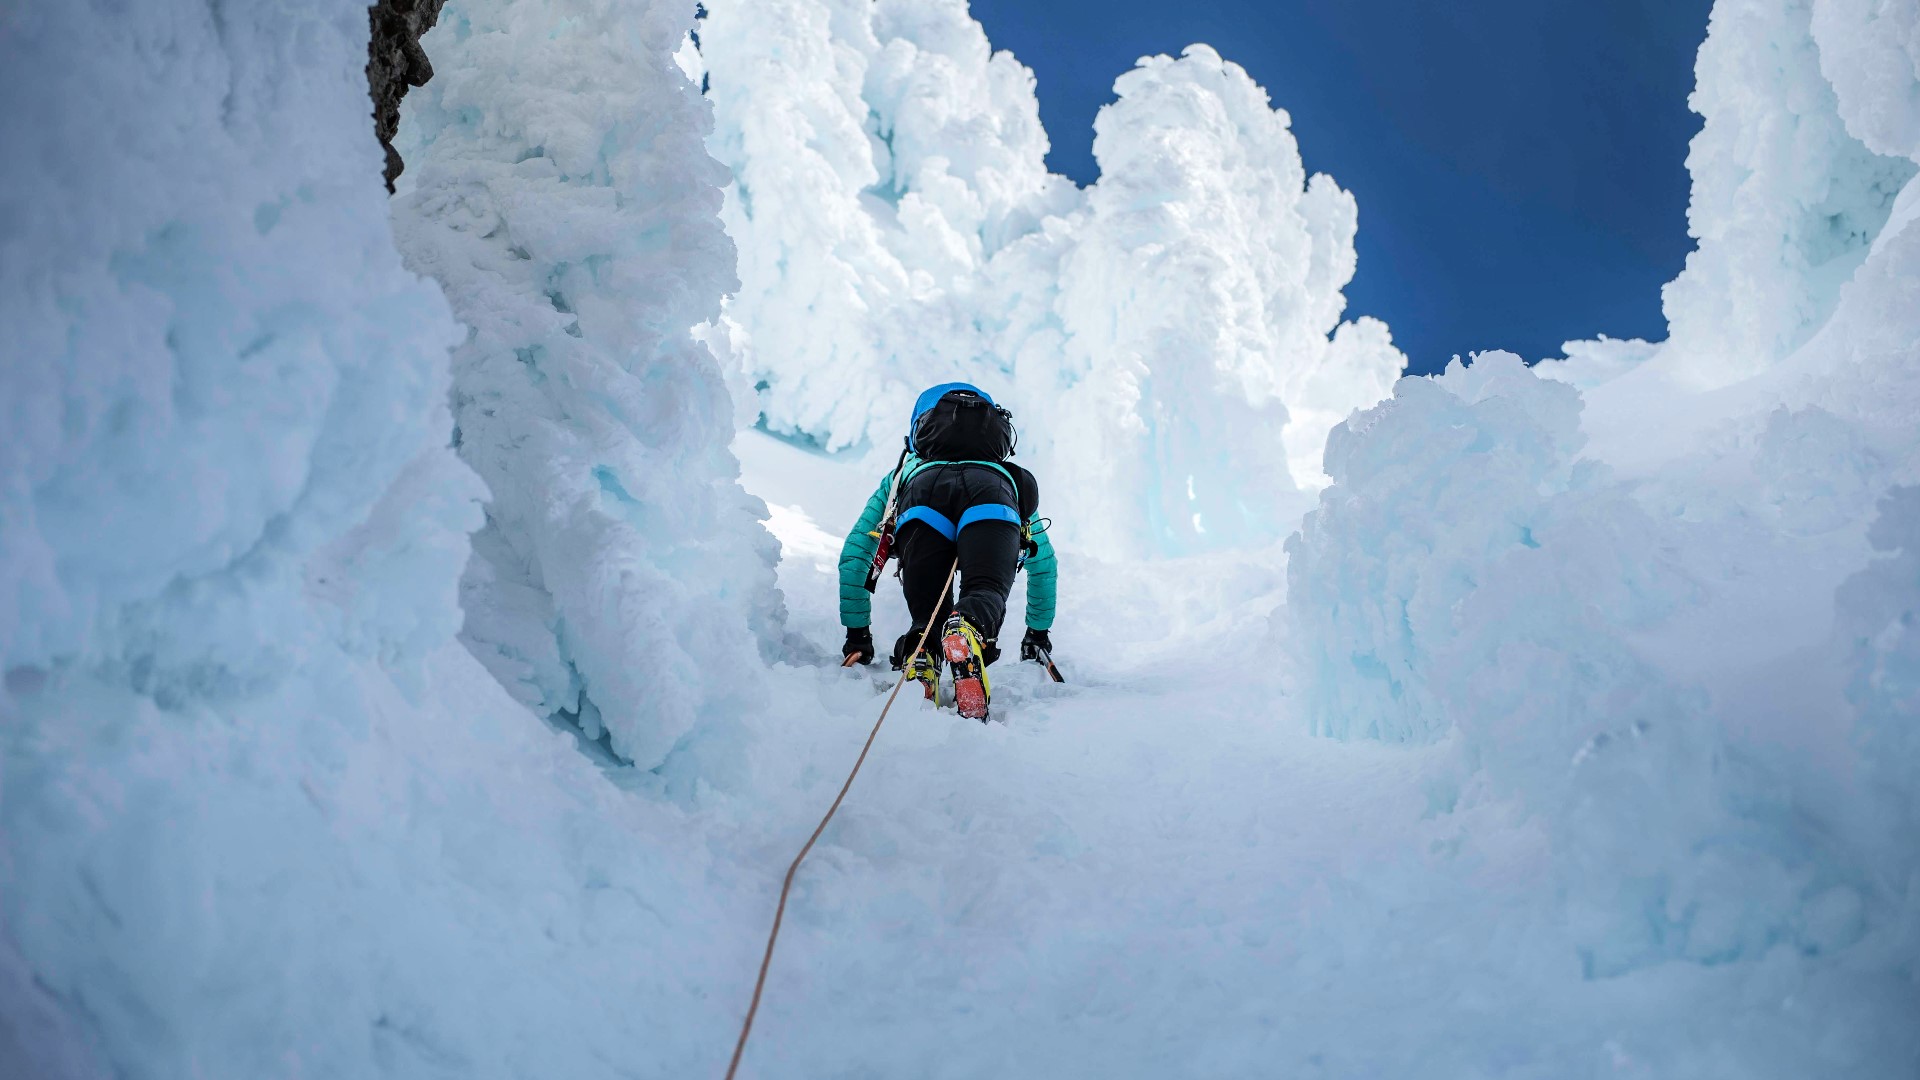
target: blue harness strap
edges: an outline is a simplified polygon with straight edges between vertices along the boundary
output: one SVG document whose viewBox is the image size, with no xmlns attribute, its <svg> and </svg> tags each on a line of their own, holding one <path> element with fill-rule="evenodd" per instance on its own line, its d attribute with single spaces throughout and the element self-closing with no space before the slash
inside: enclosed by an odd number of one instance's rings
<svg viewBox="0 0 1920 1080">
<path fill-rule="evenodd" d="M 951 542 L 956 538 L 958 530 L 954 522 L 943 514 L 926 506 L 914 506 L 903 512 L 897 520 L 896 529 L 902 528 L 910 522 L 918 520 L 927 524 Z"/>
<path fill-rule="evenodd" d="M 982 521 L 1005 521 L 1018 527 L 1022 524 L 1015 508 L 1004 504 L 986 503 L 970 507 L 963 513 L 958 524 L 960 530 L 971 524 Z"/>
<path fill-rule="evenodd" d="M 984 521 L 1005 521 L 1018 527 L 1021 523 L 1016 508 L 996 503 L 982 503 L 969 508 L 963 513 L 957 524 L 945 515 L 927 506 L 911 507 L 902 513 L 897 520 L 896 528 L 904 527 L 910 521 L 923 521 L 950 541 L 955 540 L 960 530 L 974 523 Z"/>
</svg>

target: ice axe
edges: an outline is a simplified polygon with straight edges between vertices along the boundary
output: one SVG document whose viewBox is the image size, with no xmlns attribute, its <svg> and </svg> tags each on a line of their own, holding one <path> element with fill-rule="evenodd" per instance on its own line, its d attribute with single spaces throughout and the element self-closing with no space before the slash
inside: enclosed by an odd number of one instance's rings
<svg viewBox="0 0 1920 1080">
<path fill-rule="evenodd" d="M 1042 665 L 1051 680 L 1056 683 L 1065 683 L 1065 679 L 1051 658 L 1050 653 L 1046 649 L 1034 644 L 1031 648 L 1033 655 L 1033 661 Z"/>
</svg>

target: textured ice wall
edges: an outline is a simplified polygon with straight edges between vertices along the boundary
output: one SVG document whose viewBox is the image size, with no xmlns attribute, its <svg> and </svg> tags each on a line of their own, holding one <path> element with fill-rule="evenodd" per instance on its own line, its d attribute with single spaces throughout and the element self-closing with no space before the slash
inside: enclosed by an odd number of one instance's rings
<svg viewBox="0 0 1920 1080">
<path fill-rule="evenodd" d="M 932 382 L 965 377 L 1006 399 L 1023 429 L 1022 459 L 1040 474 L 1059 535 L 1080 547 L 1116 554 L 1174 552 L 1277 537 L 1305 505 L 1297 491 L 1322 483 L 1319 458 L 1325 432 L 1352 409 L 1376 402 L 1405 363 L 1379 321 L 1339 322 L 1354 266 L 1355 202 L 1326 177 L 1307 178 L 1286 116 L 1242 70 L 1201 45 L 1180 58 L 1152 57 L 1116 83 L 1117 100 L 1096 123 L 1102 180 L 1085 192 L 1047 172 L 1031 74 L 1007 53 L 994 53 L 962 0 L 854 5 L 801 0 L 748 4 L 714 2 L 699 34 L 717 120 L 712 149 L 736 174 L 725 217 L 741 253 L 742 290 L 727 309 L 734 354 L 771 430 L 806 437 L 829 449 L 870 446 L 890 458 L 914 393 Z"/>
<path fill-rule="evenodd" d="M 1920 711 L 1920 488 L 1900 487 L 1883 502 L 1869 535 L 1880 556 L 1841 587 L 1835 638 L 1847 661 L 1846 697 L 1859 718 L 1853 734 L 1861 756 L 1858 838 L 1865 857 L 1881 868 L 1889 882 L 1904 884 L 1905 906 L 1884 921 L 1883 946 L 1904 961 L 1906 976 L 1920 981 L 1920 851 L 1913 842 L 1920 829 Z"/>
<path fill-rule="evenodd" d="M 1435 378 L 1403 379 L 1391 399 L 1334 430 L 1327 457 L 1335 482 L 1291 541 L 1286 639 L 1301 670 L 1299 699 L 1322 734 L 1401 741 L 1454 740 L 1465 772 L 1538 817 L 1555 847 L 1553 865 L 1589 975 L 1608 975 L 1669 958 L 1714 962 L 1757 957 L 1783 938 L 1815 951 L 1853 942 L 1846 929 L 1806 928 L 1796 915 L 1801 891 L 1815 888 L 1817 858 L 1733 812 L 1732 805 L 1754 793 L 1714 775 L 1730 768 L 1703 689 L 1666 671 L 1637 636 L 1655 631 L 1696 597 L 1696 585 L 1671 549 L 1689 535 L 1662 529 L 1596 462 L 1580 460 L 1579 393 L 1569 385 L 1539 378 L 1511 354 L 1489 353 Z"/>
<path fill-rule="evenodd" d="M 452 618 L 451 592 L 414 612 L 377 610 L 305 576 L 309 558 L 357 524 L 406 469 L 431 474 L 448 504 L 411 557 L 430 563 L 461 547 L 476 485 L 444 450 L 444 349 L 457 335 L 438 290 L 401 270 L 381 213 L 381 193 L 361 182 L 380 157 L 363 124 L 308 122 L 309 103 L 365 99 L 365 75 L 336 61 L 366 35 L 365 14 L 344 3 L 251 17 L 222 29 L 206 4 L 168 3 L 115 19 L 85 6 L 37 4 L 7 16 L 4 129 L 8 145 L 0 300 L 8 330 L 0 387 L 0 666 L 27 673 L 60 661 L 115 665 L 136 687 L 163 700 L 248 693 L 274 681 L 307 647 L 316 595 L 339 601 L 349 632 L 377 648 L 399 648 L 417 632 L 430 638 Z M 75 65 L 70 43 L 98 39 L 102 57 Z"/>
<path fill-rule="evenodd" d="M 486 489 L 449 447 L 448 351 L 462 337 L 437 287 L 405 271 L 393 244 L 366 84 L 368 13 L 363 0 L 95 5 L 35 0 L 0 15 L 0 134 L 13 149 L 0 168 L 0 608 L 0 1077 L 266 1077 L 695 1075 L 714 1066 L 741 996 L 687 985 L 689 974 L 751 968 L 728 928 L 760 918 L 757 877 L 749 915 L 701 879 L 712 858 L 678 809 L 613 788 L 569 738 L 530 718 L 458 643 L 458 585 Z M 649 430 L 660 445 L 705 431 L 702 415 Z M 680 97 L 668 94 L 639 115 L 665 117 Z M 635 1043 L 634 1017 L 652 1016 L 654 1037 Z M 718 464 L 704 478 L 736 499 Z"/>
<path fill-rule="evenodd" d="M 924 386 L 978 371 L 988 347 L 979 296 L 987 260 L 1009 241 L 1075 201 L 1072 185 L 1047 175 L 1042 162 L 1047 148 L 1028 71 L 1005 52 L 994 56 L 963 0 L 884 0 L 876 4 L 801 0 L 741 3 L 711 3 L 699 34 L 717 125 L 709 146 L 735 177 L 725 206 L 728 229 L 740 250 L 741 287 L 727 314 L 745 333 L 739 359 L 752 380 L 766 384 L 759 403 L 769 428 L 813 437 L 831 450 L 864 442 L 896 448 L 908 406 Z"/>
<path fill-rule="evenodd" d="M 1848 131 L 1878 154 L 1904 155 L 1906 182 L 1891 200 L 1884 221 L 1868 241 L 1867 255 L 1840 290 L 1829 323 L 1784 367 L 1785 396 L 1804 395 L 1808 402 L 1846 421 L 1872 457 L 1873 467 L 1903 485 L 1920 482 L 1920 363 L 1920 33 L 1920 3 L 1909 0 L 1871 5 L 1849 0 L 1821 0 L 1815 6 L 1812 30 L 1820 50 L 1821 70 L 1832 78 L 1840 116 Z"/>
<path fill-rule="evenodd" d="M 1912 80 L 1912 4 L 1868 5 L 1845 0 L 1719 0 L 1697 62 L 1698 85 L 1689 103 L 1705 120 L 1686 158 L 1693 185 L 1688 215 L 1690 234 L 1699 242 L 1684 271 L 1662 293 L 1671 338 L 1658 363 L 1690 386 L 1720 386 L 1767 369 L 1804 343 L 1832 313 L 1840 288 L 1859 266 L 1904 183 L 1915 174 L 1911 153 Z M 1858 101 L 1852 123 L 1843 118 L 1833 73 L 1841 73 L 1839 86 Z"/>
<path fill-rule="evenodd" d="M 717 217 L 726 174 L 704 151 L 709 108 L 672 58 L 692 18 L 686 4 L 598 0 L 455 0 L 424 42 L 437 77 L 407 101 L 400 143 L 413 180 L 394 210 L 398 238 L 411 266 L 438 279 L 470 333 L 453 360 L 455 444 L 488 485 L 487 520 L 463 580 L 464 640 L 515 696 L 544 715 L 563 714 L 643 768 L 654 768 L 706 718 L 721 719 L 755 703 L 754 681 L 738 677 L 779 634 L 780 602 L 771 577 L 777 548 L 759 523 L 765 508 L 738 486 L 731 401 L 718 365 L 690 328 L 718 317 L 720 296 L 733 287 L 732 247 Z"/>
<path fill-rule="evenodd" d="M 1351 411 L 1381 398 L 1405 363 L 1380 321 L 1341 322 L 1343 289 L 1355 271 L 1356 202 L 1325 175 L 1306 177 L 1287 116 L 1247 74 L 1205 46 L 1192 46 L 1180 58 L 1150 57 L 1115 83 L 1118 99 L 1098 114 L 1094 150 L 1103 172 L 1080 211 L 1059 226 L 1058 265 L 1019 257 L 1050 246 L 1043 238 L 1003 259 L 1005 293 L 1057 291 L 1048 310 L 1005 332 L 1003 354 L 1019 358 L 1014 375 L 1035 416 L 1029 440 L 1057 481 L 1079 497 L 1066 516 L 1071 525 L 1124 552 L 1181 551 L 1278 539 L 1297 518 L 1321 480 L 1321 452 L 1327 431 Z"/>
<path fill-rule="evenodd" d="M 1451 741 L 1461 754 L 1462 787 L 1444 800 L 1510 799 L 1542 824 L 1589 974 L 1606 975 L 1670 958 L 1715 963 L 1799 956 L 1792 980 L 1845 971 L 1847 992 L 1887 994 L 1915 970 L 1920 877 L 1891 836 L 1911 832 L 1916 785 L 1904 733 L 1920 722 L 1904 668 L 1912 584 L 1908 494 L 1882 499 L 1920 474 L 1920 229 L 1912 165 L 1853 145 L 1842 124 L 1889 148 L 1920 91 L 1920 77 L 1890 60 L 1885 44 L 1914 41 L 1920 8 L 1765 4 L 1729 0 L 1717 6 L 1695 101 L 1708 103 L 1709 129 L 1694 146 L 1696 222 L 1720 203 L 1729 232 L 1712 234 L 1667 298 L 1675 335 L 1649 360 L 1634 342 L 1575 349 L 1556 377 L 1598 386 L 1613 414 L 1704 418 L 1637 431 L 1663 465 L 1627 484 L 1583 453 L 1579 391 L 1493 353 L 1435 379 L 1402 380 L 1392 399 L 1335 428 L 1327 458 L 1335 482 L 1289 547 L 1289 603 L 1280 626 L 1298 672 L 1297 692 L 1319 730 L 1337 737 Z M 1842 241 L 1821 260 L 1804 259 L 1810 208 L 1837 196 L 1854 209 L 1816 215 Z M 1690 393 L 1653 374 L 1714 373 L 1713 383 L 1768 369 L 1716 393 Z M 1707 151 L 1756 152 L 1745 167 Z M 1847 65 L 1839 94 L 1819 74 Z M 1781 63 L 1807 83 L 1781 91 Z M 1763 323 L 1774 336 L 1757 345 L 1742 337 Z M 1892 555 L 1866 567 L 1869 540 Z M 1735 371 L 1731 354 L 1757 359 Z"/>
<path fill-rule="evenodd" d="M 1326 459 L 1334 482 L 1289 542 L 1289 609 L 1316 632 L 1300 635 L 1295 645 L 1310 666 L 1305 705 L 1315 731 L 1336 737 L 1428 742 L 1445 734 L 1455 716 L 1433 676 L 1448 663 L 1434 658 L 1459 647 L 1477 647 L 1460 625 L 1460 604 L 1485 585 L 1484 565 L 1539 548 L 1558 494 L 1594 486 L 1591 468 L 1575 476 L 1574 459 L 1584 440 L 1579 429 L 1579 395 L 1571 387 L 1533 377 L 1511 353 L 1482 354 L 1470 369 L 1456 361 L 1439 377 L 1401 380 L 1392 398 L 1333 430 Z"/>
<path fill-rule="evenodd" d="M 289 934 L 301 919 L 261 901 L 303 877 L 277 878 L 263 851 L 329 852 L 327 817 L 352 799 L 340 783 L 372 712 L 427 694 L 424 654 L 458 627 L 455 583 L 481 486 L 446 447 L 446 350 L 458 334 L 437 289 L 402 270 L 386 224 L 380 153 L 368 120 L 365 5 L 351 2 L 230 7 L 178 0 L 113 9 L 51 2 L 9 10 L 0 44 L 0 134 L 8 143 L 0 220 L 0 309 L 8 326 L 0 383 L 0 881 L 3 1073 L 80 1076 L 93 1060 L 109 1075 L 262 1074 L 284 1068 L 289 996 L 337 989 L 338 967 Z"/>
<path fill-rule="evenodd" d="M 1920 15 L 1913 0 L 1817 0 L 1813 7 L 1811 29 L 1819 49 L 1821 74 L 1831 83 L 1848 133 L 1876 154 L 1920 160 Z"/>
</svg>

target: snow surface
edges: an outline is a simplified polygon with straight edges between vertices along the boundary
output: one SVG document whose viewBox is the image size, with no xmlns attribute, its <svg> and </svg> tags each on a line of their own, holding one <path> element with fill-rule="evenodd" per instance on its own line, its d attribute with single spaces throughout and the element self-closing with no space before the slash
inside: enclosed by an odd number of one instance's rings
<svg viewBox="0 0 1920 1080">
<path fill-rule="evenodd" d="M 952 2 L 715 4 L 692 51 L 693 5 L 645 0 L 452 0 L 428 44 L 438 75 L 407 101 L 408 191 L 386 201 L 364 93 L 366 10 L 357 0 L 85 6 L 39 0 L 1 15 L 0 193 L 0 837 L 0 1076 L 718 1076 L 746 1002 L 782 871 L 841 781 L 889 685 L 885 672 L 838 669 L 833 559 L 921 372 L 1002 370 L 1063 537 L 1057 651 L 1072 683 L 1002 664 L 990 727 L 905 700 L 799 882 L 744 1070 L 747 1076 L 1912 1077 L 1920 1068 L 1920 205 L 1914 158 L 1916 4 L 1721 0 L 1699 71 L 1694 263 L 1669 294 L 1670 341 L 1572 343 L 1550 378 L 1500 353 L 1387 387 L 1399 363 L 1378 323 L 1337 324 L 1354 208 L 1330 181 L 1303 178 L 1282 113 L 1211 49 L 1143 61 L 1100 122 L 1101 183 L 1077 192 L 1045 176 L 1029 78 Z M 875 606 L 882 638 L 906 623 L 890 587 Z M 713 128 L 688 71 L 712 81 Z"/>
</svg>

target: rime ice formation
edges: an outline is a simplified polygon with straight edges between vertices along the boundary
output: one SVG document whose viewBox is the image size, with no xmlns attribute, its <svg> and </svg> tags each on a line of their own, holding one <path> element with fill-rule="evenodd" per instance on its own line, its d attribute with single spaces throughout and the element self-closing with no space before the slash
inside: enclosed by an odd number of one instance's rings
<svg viewBox="0 0 1920 1080">
<path fill-rule="evenodd" d="M 513 700 L 460 643 L 461 579 L 490 492 L 451 448 L 448 354 L 464 337 L 439 286 L 404 270 L 393 239 L 367 96 L 368 9 L 358 0 L 255 5 L 159 0 L 127 7 L 33 2 L 0 16 L 0 130 L 18 150 L 0 168 L 0 309 L 9 325 L 0 380 L 0 1076 L 591 1076 L 622 1056 L 637 1000 L 676 998 L 676 972 L 738 968 L 732 937 L 691 933 L 681 959 L 643 942 L 658 911 L 748 923 L 759 916 L 703 891 L 682 808 L 613 787 L 587 756 Z M 750 623 L 768 595 L 766 547 L 725 447 L 727 406 L 690 348 L 624 352 L 646 393 L 603 377 L 604 403 L 645 409 L 648 461 L 669 461 L 680 517 L 647 520 L 646 558 L 671 559 L 678 590 L 731 560 L 738 602 L 719 631 L 655 598 L 700 653 L 682 684 L 661 655 L 659 717 L 685 707 L 686 685 L 720 683 L 705 661 L 742 654 L 758 667 Z M 629 307 L 627 315 L 690 322 L 716 306 L 727 265 L 696 91 L 649 82 L 648 112 L 683 107 L 668 175 L 577 194 L 587 207 L 661 202 L 641 224 L 680 223 L 709 260 L 697 296 Z M 602 17 L 653 25 L 660 51 L 612 57 L 665 63 L 692 13 L 637 3 L 601 7 Z M 690 1075 L 708 1063 L 692 1046 L 647 1052 L 659 1075 Z M 728 761 L 694 734 L 680 754 L 711 784 Z M 610 350 L 627 337 L 578 290 L 580 318 Z M 623 289 L 657 298 L 638 267 L 595 265 Z M 616 477 L 640 451 L 606 436 L 598 462 Z M 672 766 L 642 777 L 665 797 L 689 793 Z M 564 201 L 566 188 L 528 184 L 522 197 Z M 734 995 L 721 993 L 706 1028 L 727 1024 Z M 673 407 L 678 395 L 715 409 L 720 422 Z M 626 580 L 648 583 L 656 565 L 632 556 Z M 664 538 L 674 525 L 713 527 L 724 535 Z M 724 702 L 701 713 L 708 730 L 726 727 Z M 601 352 L 553 376 L 584 378 Z M 588 16 L 588 4 L 554 4 L 555 15 Z"/>
<path fill-rule="evenodd" d="M 1343 288 L 1355 271 L 1356 203 L 1326 176 L 1306 177 L 1288 119 L 1244 71 L 1205 46 L 1146 60 L 1116 83 L 1117 100 L 1095 122 L 1101 181 L 1083 191 L 1046 171 L 1032 75 L 1008 53 L 994 53 L 961 0 L 889 0 L 862 8 L 805 0 L 710 3 L 699 50 L 717 115 L 713 153 L 734 171 L 725 220 L 741 252 L 742 289 L 726 309 L 746 383 L 756 386 L 766 427 L 834 449 L 865 446 L 890 459 L 913 395 L 932 382 L 971 378 L 1008 401 L 1028 434 L 1021 456 L 1054 485 L 1052 504 L 1063 538 L 1106 554 L 1176 553 L 1278 539 L 1323 481 L 1319 448 L 1332 424 L 1381 397 L 1405 363 L 1380 321 L 1341 322 Z"/>
<path fill-rule="evenodd" d="M 1920 243 L 1911 121 L 1920 98 L 1915 8 L 1774 1 L 1717 4 L 1693 101 L 1707 121 L 1690 154 L 1699 250 L 1665 296 L 1674 335 L 1665 343 L 1570 343 L 1570 359 L 1544 365 L 1547 383 L 1503 353 L 1397 386 L 1392 398 L 1335 428 L 1326 455 L 1334 483 L 1293 541 L 1283 636 L 1311 725 L 1335 737 L 1452 742 L 1466 787 L 1454 797 L 1513 799 L 1547 830 L 1587 971 L 1604 976 L 1675 961 L 1761 964 L 1784 948 L 1808 957 L 1848 956 L 1859 999 L 1920 974 L 1920 884 L 1910 854 L 1886 840 L 1916 826 L 1910 731 L 1920 719 L 1910 655 L 1920 582 L 1911 572 L 1911 513 L 1920 453 Z"/>
<path fill-rule="evenodd" d="M 462 584 L 466 642 L 515 696 L 544 715 L 564 715 L 626 759 L 652 769 L 696 730 L 703 715 L 724 718 L 762 703 L 740 671 L 759 666 L 758 643 L 777 641 L 779 600 L 772 583 L 773 543 L 759 524 L 760 508 L 735 482 L 732 402 L 713 358 L 689 328 L 717 317 L 719 296 L 733 287 L 732 250 L 716 217 L 725 174 L 702 150 L 708 108 L 670 57 L 686 31 L 687 14 L 676 3 L 472 1 L 455 4 L 424 43 L 438 73 L 410 108 L 402 141 L 415 178 L 395 209 L 398 238 L 414 269 L 438 279 L 470 333 L 453 357 L 454 442 L 488 486 L 487 518 Z"/>
<path fill-rule="evenodd" d="M 1898 136 L 1903 120 L 1881 112 L 1904 97 L 1914 74 L 1910 39 L 1903 72 L 1880 58 L 1898 48 L 1900 17 L 1889 10 L 1877 26 L 1871 6 L 1848 2 L 1730 0 L 1716 4 L 1697 66 L 1699 81 L 1690 103 L 1705 121 L 1687 156 L 1693 183 L 1688 225 L 1699 246 L 1663 295 L 1672 342 L 1662 361 L 1687 386 L 1720 386 L 1769 368 L 1800 346 L 1831 316 L 1842 286 L 1853 276 L 1886 221 L 1896 195 L 1915 174 L 1911 139 Z M 1841 111 L 1840 90 L 1860 99 L 1850 118 Z"/>
</svg>

